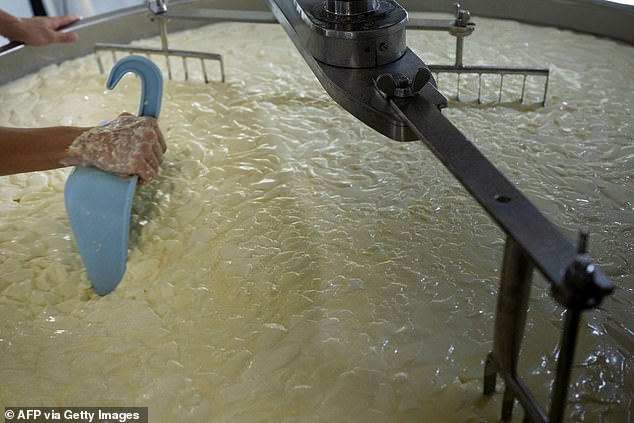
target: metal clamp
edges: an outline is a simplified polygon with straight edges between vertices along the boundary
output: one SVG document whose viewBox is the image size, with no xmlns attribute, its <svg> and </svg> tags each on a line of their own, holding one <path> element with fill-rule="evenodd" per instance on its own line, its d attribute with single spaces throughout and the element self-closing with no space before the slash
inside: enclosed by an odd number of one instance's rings
<svg viewBox="0 0 634 423">
<path fill-rule="evenodd" d="M 381 92 L 389 97 L 410 97 L 418 93 L 431 79 L 431 73 L 428 68 L 418 68 L 418 70 L 412 82 L 405 74 L 398 74 L 395 76 L 389 73 L 384 73 L 378 76 L 375 80 L 375 87 Z"/>
</svg>

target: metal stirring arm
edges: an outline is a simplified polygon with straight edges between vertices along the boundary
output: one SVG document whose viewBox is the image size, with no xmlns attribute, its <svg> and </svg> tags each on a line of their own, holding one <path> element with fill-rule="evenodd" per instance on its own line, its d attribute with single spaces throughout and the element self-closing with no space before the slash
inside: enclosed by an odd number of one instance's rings
<svg viewBox="0 0 634 423">
<path fill-rule="evenodd" d="M 510 420 L 515 398 L 525 407 L 526 422 L 559 423 L 563 418 L 581 310 L 598 306 L 603 298 L 613 291 L 613 284 L 585 255 L 586 236 L 582 236 L 579 248 L 575 248 L 539 210 L 510 182 L 485 157 L 440 111 L 447 101 L 436 89 L 430 69 L 405 46 L 405 22 L 396 3 L 388 0 L 266 0 L 272 11 L 326 91 L 343 107 L 363 122 L 385 135 L 399 141 L 421 139 L 505 232 L 507 237 L 497 307 L 493 349 L 487 358 L 484 381 L 484 394 L 494 393 L 496 376 L 500 374 L 505 382 L 502 415 L 503 420 Z M 549 412 L 545 412 L 517 374 L 517 366 L 527 313 L 531 280 L 534 267 L 550 281 L 554 297 L 567 309 Z M 389 19 L 389 13 L 396 13 L 396 18 Z"/>
<path fill-rule="evenodd" d="M 487 357 L 484 381 L 484 394 L 491 395 L 495 390 L 496 375 L 500 374 L 505 381 L 506 389 L 503 399 L 502 420 L 510 420 L 515 399 L 519 400 L 525 410 L 527 422 L 554 423 L 563 421 L 581 311 L 599 305 L 604 297 L 613 291 L 613 284 L 592 262 L 585 254 L 587 233 L 580 234 L 579 246 L 575 248 L 539 210 L 511 183 L 497 170 L 475 146 L 442 115 L 432 97 L 422 90 L 417 94 L 403 83 L 400 91 L 394 91 L 390 86 L 394 76 L 380 75 L 376 81 L 377 90 L 381 90 L 397 113 L 506 233 L 507 239 L 504 255 L 496 316 L 493 351 Z M 548 417 L 516 372 L 528 307 L 532 275 L 534 266 L 551 282 L 553 296 L 567 309 Z"/>
</svg>

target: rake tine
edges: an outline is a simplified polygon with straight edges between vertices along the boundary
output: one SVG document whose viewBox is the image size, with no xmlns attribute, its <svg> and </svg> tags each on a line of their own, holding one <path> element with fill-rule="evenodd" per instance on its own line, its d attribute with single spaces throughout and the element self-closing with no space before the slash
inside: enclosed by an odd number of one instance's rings
<svg viewBox="0 0 634 423">
<path fill-rule="evenodd" d="M 209 83 L 208 82 L 208 77 L 206 68 L 204 59 L 202 57 L 200 60 L 202 69 L 203 71 L 203 75 L 205 84 Z"/>
<path fill-rule="evenodd" d="M 482 77 L 482 73 L 477 74 L 479 75 L 478 93 L 478 104 L 481 104 L 481 93 Z"/>
<path fill-rule="evenodd" d="M 171 80 L 173 79 L 172 76 L 171 64 L 169 59 L 169 55 L 166 51 L 165 56 L 166 64 L 168 72 L 168 79 Z"/>
<path fill-rule="evenodd" d="M 189 80 L 188 79 L 188 75 L 187 62 L 185 57 L 183 55 L 182 60 L 184 72 L 185 81 Z"/>
<path fill-rule="evenodd" d="M 543 96 L 542 106 L 545 106 L 546 102 L 548 85 L 549 83 L 549 74 L 547 74 L 546 79 Z"/>
<path fill-rule="evenodd" d="M 526 84 L 527 74 L 524 74 L 523 76 L 523 80 L 521 94 L 520 101 L 521 105 L 524 101 L 525 93 L 525 88 Z"/>
<path fill-rule="evenodd" d="M 503 82 L 504 74 L 500 74 L 500 83 L 499 90 L 498 103 L 501 103 L 502 94 Z"/>
<path fill-rule="evenodd" d="M 221 59 L 219 63 L 221 74 L 221 82 L 224 83 L 226 79 L 225 76 L 224 62 L 221 57 Z"/>
<path fill-rule="evenodd" d="M 96 56 L 99 70 L 100 74 L 102 74 L 104 73 L 104 69 L 101 57 L 102 56 L 98 53 L 96 53 Z"/>
<path fill-rule="evenodd" d="M 457 101 L 460 101 L 460 73 L 458 73 L 457 76 Z"/>
</svg>

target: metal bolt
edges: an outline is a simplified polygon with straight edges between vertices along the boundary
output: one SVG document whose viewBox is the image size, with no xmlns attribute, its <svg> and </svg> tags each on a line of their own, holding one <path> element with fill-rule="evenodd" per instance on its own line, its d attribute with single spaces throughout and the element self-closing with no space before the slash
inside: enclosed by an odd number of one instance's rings
<svg viewBox="0 0 634 423">
<path fill-rule="evenodd" d="M 460 4 L 458 3 L 454 3 L 455 9 L 455 19 L 454 23 L 456 26 L 465 27 L 469 24 L 470 18 L 470 13 L 467 9 L 462 9 Z"/>
<path fill-rule="evenodd" d="M 418 93 L 429 80 L 431 76 L 430 71 L 426 68 L 420 68 L 414 78 L 413 82 L 405 75 L 400 73 L 395 75 L 385 73 L 378 76 L 375 80 L 375 86 L 379 91 L 388 96 L 402 97 L 410 97 Z"/>
<path fill-rule="evenodd" d="M 396 77 L 395 82 L 395 86 L 398 88 L 406 88 L 410 85 L 410 81 L 408 77 L 403 74 L 397 74 Z"/>
</svg>

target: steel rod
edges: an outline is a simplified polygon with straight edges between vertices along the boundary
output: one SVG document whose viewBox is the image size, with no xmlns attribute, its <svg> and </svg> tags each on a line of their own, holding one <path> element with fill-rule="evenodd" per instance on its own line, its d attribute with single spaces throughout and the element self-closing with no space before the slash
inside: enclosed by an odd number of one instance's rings
<svg viewBox="0 0 634 423">
<path fill-rule="evenodd" d="M 507 238 L 504 254 L 496 314 L 494 333 L 493 355 L 498 359 L 498 371 L 515 378 L 517 374 L 517 368 L 524 331 L 528 306 L 533 268 L 531 261 L 518 243 L 513 238 Z M 511 387 L 507 384 L 503 402 L 502 419 L 507 420 L 511 418 L 515 396 Z"/>
<path fill-rule="evenodd" d="M 456 36 L 456 45 L 455 62 L 455 66 L 458 67 L 462 67 L 463 65 L 463 61 L 464 41 L 464 37 L 460 36 Z"/>
<path fill-rule="evenodd" d="M 134 53 L 138 53 L 145 54 L 143 53 L 156 54 L 165 54 L 165 51 L 159 49 L 133 46 L 121 44 L 104 44 L 98 43 L 94 46 L 95 51 L 124 51 Z M 222 61 L 222 55 L 214 53 L 183 50 L 171 49 L 167 52 L 171 56 L 199 58 L 209 60 L 213 60 Z"/>
<path fill-rule="evenodd" d="M 219 9 L 205 9 L 197 9 L 187 10 L 180 12 L 175 12 L 169 11 L 163 14 L 151 17 L 161 19 L 161 18 L 185 20 L 204 21 L 226 21 L 252 23 L 267 23 L 278 24 L 271 12 L 263 11 L 249 11 L 241 10 Z"/>
<path fill-rule="evenodd" d="M 478 73 L 515 75 L 531 75 L 548 77 L 549 72 L 548 68 L 520 67 L 485 66 L 477 66 L 464 65 L 460 66 L 450 65 L 428 65 L 429 69 L 434 72 L 453 73 L 463 74 L 464 73 Z"/>
<path fill-rule="evenodd" d="M 563 421 L 566 404 L 568 388 L 572 370 L 575 349 L 581 313 L 580 309 L 572 308 L 568 308 L 566 313 L 560 348 L 557 363 L 557 367 L 549 413 L 549 423 L 560 423 Z"/>
</svg>

